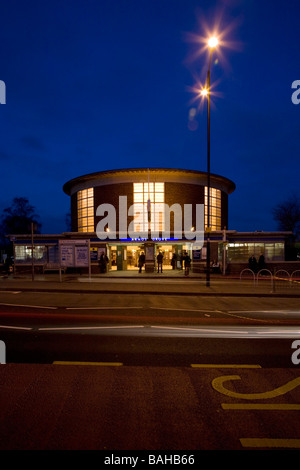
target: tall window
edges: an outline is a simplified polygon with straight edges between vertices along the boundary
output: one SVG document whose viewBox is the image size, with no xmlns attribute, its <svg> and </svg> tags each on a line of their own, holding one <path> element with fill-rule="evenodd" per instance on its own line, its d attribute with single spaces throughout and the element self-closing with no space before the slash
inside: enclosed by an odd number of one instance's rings
<svg viewBox="0 0 300 470">
<path fill-rule="evenodd" d="M 210 188 L 210 224 L 211 230 L 222 230 L 221 223 L 221 191 L 214 188 Z M 208 210 L 208 189 L 209 188 L 205 187 L 205 227 L 207 227 L 208 221 L 208 216 L 207 218 Z"/>
<path fill-rule="evenodd" d="M 133 196 L 134 208 L 135 214 L 140 213 L 135 217 L 134 224 L 134 231 L 141 232 L 148 232 L 148 211 L 147 202 L 149 198 L 151 205 L 150 211 L 151 215 L 151 231 L 164 231 L 164 201 L 165 203 L 164 194 L 164 183 L 157 183 L 149 182 L 149 188 L 147 183 L 134 183 L 134 192 Z"/>
<path fill-rule="evenodd" d="M 77 196 L 77 205 L 78 227 L 78 232 L 94 232 L 94 188 L 89 188 L 82 190 L 78 191 Z"/>
</svg>

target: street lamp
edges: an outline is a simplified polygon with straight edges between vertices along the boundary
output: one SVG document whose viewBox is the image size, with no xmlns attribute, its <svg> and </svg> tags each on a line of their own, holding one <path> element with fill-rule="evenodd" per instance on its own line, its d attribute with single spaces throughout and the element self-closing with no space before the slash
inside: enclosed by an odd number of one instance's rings
<svg viewBox="0 0 300 470">
<path fill-rule="evenodd" d="M 212 56 L 213 52 L 218 44 L 218 39 L 215 37 L 211 37 L 208 41 L 208 47 L 210 51 L 209 58 L 209 62 L 207 74 L 206 84 L 201 93 L 202 96 L 206 97 L 207 101 L 207 252 L 206 275 L 206 286 L 209 287 L 210 285 L 210 72 Z"/>
</svg>

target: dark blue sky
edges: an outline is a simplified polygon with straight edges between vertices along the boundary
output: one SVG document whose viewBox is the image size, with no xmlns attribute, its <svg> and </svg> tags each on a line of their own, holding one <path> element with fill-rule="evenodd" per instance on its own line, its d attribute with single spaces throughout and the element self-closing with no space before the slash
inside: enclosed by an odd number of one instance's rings
<svg viewBox="0 0 300 470">
<path fill-rule="evenodd" d="M 0 211 L 9 206 L 14 196 L 27 197 L 41 218 L 43 234 L 65 232 L 65 215 L 69 209 L 69 197 L 62 192 L 62 185 L 70 179 L 88 173 L 109 169 L 133 167 L 172 167 L 206 171 L 206 108 L 198 105 L 191 90 L 197 78 L 204 82 L 207 66 L 207 53 L 199 53 L 202 45 L 194 41 L 216 26 L 224 33 L 222 49 L 215 54 L 211 74 L 217 96 L 213 97 L 211 116 L 211 171 L 233 180 L 237 190 L 229 197 L 229 228 L 241 231 L 277 229 L 271 213 L 273 207 L 295 191 L 299 196 L 300 152 L 300 107 L 291 103 L 292 81 L 300 79 L 299 24 L 300 0 L 209 0 L 9 0 L 0 0 L 1 23 L 0 34 L 0 79 L 6 82 L 6 105 L 0 105 L 0 147 L 1 181 Z M 196 106 L 197 112 L 191 127 L 190 117 Z"/>
</svg>

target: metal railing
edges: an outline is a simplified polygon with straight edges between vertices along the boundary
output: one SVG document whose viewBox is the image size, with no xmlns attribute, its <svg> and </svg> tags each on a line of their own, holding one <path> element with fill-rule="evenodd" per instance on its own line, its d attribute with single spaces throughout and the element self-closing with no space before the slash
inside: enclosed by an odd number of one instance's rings
<svg viewBox="0 0 300 470">
<path fill-rule="evenodd" d="M 264 268 L 260 270 L 256 273 L 249 268 L 244 268 L 240 273 L 240 282 L 243 279 L 253 279 L 253 284 L 257 286 L 260 284 L 259 280 L 270 281 L 271 285 L 271 291 L 273 292 L 284 289 L 298 288 L 300 293 L 300 270 L 296 270 L 291 273 L 290 274 L 287 270 L 281 269 L 278 270 L 273 273 L 268 269 Z"/>
</svg>

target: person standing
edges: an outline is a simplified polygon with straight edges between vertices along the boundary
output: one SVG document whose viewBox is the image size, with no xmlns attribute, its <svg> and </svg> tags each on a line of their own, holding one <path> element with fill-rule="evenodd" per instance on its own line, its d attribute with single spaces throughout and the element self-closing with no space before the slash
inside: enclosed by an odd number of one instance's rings
<svg viewBox="0 0 300 470">
<path fill-rule="evenodd" d="M 139 257 L 139 273 L 143 272 L 142 271 L 142 269 L 145 263 L 145 256 L 143 252 L 142 252 Z"/>
<path fill-rule="evenodd" d="M 249 269 L 252 270 L 255 274 L 257 271 L 257 261 L 254 255 L 252 255 L 249 259 Z"/>
<path fill-rule="evenodd" d="M 163 256 L 161 252 L 159 252 L 157 256 L 157 260 L 158 272 L 157 270 L 158 274 L 160 269 L 162 274 L 163 270 L 162 272 L 163 259 Z"/>
<path fill-rule="evenodd" d="M 100 272 L 102 273 L 106 273 L 107 271 L 107 265 L 109 261 L 107 255 L 104 253 L 102 253 L 100 257 L 99 263 L 100 267 Z"/>
<path fill-rule="evenodd" d="M 189 274 L 189 272 L 191 264 L 191 259 L 188 253 L 186 251 L 184 258 L 185 272 L 185 276 L 188 276 Z"/>
<path fill-rule="evenodd" d="M 184 269 L 183 268 L 184 258 L 184 254 L 185 253 L 181 252 L 180 259 L 180 270 Z"/>
<path fill-rule="evenodd" d="M 258 269 L 259 271 L 265 269 L 266 265 L 265 267 L 265 258 L 263 254 L 261 254 L 259 258 L 258 265 Z"/>
<path fill-rule="evenodd" d="M 174 270 L 176 269 L 177 257 L 176 253 L 173 253 L 172 259 L 171 261 L 172 269 Z"/>
</svg>

